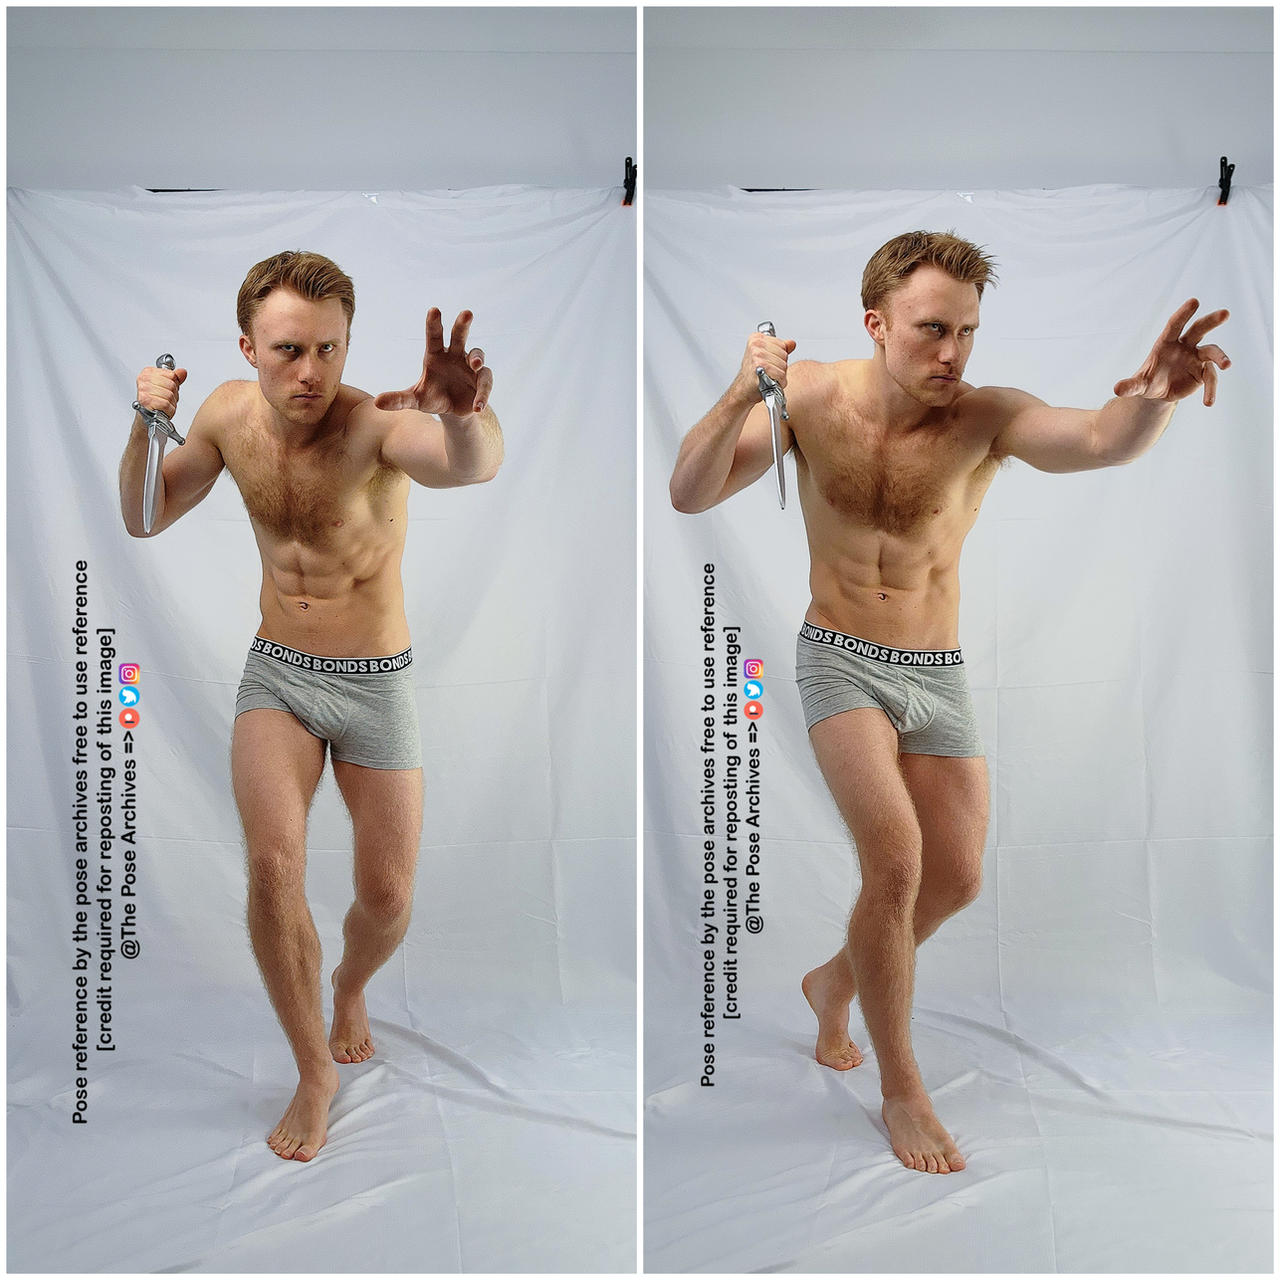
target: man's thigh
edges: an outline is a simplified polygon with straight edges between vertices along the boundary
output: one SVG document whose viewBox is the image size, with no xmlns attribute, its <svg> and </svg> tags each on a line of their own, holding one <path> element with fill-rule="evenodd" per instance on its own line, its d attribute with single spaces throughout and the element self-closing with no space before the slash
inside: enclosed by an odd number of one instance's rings
<svg viewBox="0 0 1280 1280">
<path fill-rule="evenodd" d="M 859 707 L 816 722 L 810 731 L 810 738 L 821 773 L 853 837 L 866 873 L 869 857 L 898 857 L 919 859 L 920 831 L 911 797 L 899 765 L 898 734 L 883 710 Z"/>
<path fill-rule="evenodd" d="M 250 867 L 294 883 L 300 883 L 305 874 L 307 812 L 323 771 L 326 743 L 305 730 L 290 713 L 272 709 L 255 709 L 238 714 L 234 723 L 231 756 L 233 790 L 244 831 Z"/>
<path fill-rule="evenodd" d="M 351 815 L 355 838 L 355 875 L 358 887 L 363 876 L 412 878 L 417 857 L 423 818 L 423 770 L 419 768 L 404 770 L 376 769 L 334 759 L 333 770 L 341 793 Z"/>
<path fill-rule="evenodd" d="M 936 872 L 963 877 L 974 873 L 981 860 L 987 834 L 989 803 L 988 772 L 985 757 L 953 757 L 905 753 L 901 757 L 901 770 L 917 816 L 922 834 L 924 869 L 926 876 Z"/>
</svg>

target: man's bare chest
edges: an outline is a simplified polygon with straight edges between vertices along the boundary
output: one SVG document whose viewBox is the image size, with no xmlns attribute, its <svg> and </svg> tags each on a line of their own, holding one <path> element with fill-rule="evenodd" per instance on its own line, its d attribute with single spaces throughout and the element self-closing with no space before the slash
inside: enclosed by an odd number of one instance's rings
<svg viewBox="0 0 1280 1280">
<path fill-rule="evenodd" d="M 345 437 L 304 449 L 290 448 L 262 432 L 246 429 L 235 433 L 223 450 L 227 466 L 237 484 L 251 519 L 274 538 L 315 546 L 344 539 L 351 526 L 368 522 L 387 495 L 394 473 L 373 460 L 355 457 Z"/>
<path fill-rule="evenodd" d="M 868 429 L 855 420 L 829 422 L 798 436 L 811 481 L 825 504 L 846 521 L 902 537 L 919 531 L 930 522 L 982 497 L 998 464 L 959 429 L 926 427 L 899 437 Z"/>
</svg>

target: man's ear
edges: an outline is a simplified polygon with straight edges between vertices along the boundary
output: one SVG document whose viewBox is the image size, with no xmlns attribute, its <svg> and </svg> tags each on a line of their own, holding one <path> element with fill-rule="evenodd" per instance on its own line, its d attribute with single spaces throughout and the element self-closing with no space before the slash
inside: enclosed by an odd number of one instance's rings
<svg viewBox="0 0 1280 1280">
<path fill-rule="evenodd" d="M 241 333 L 239 340 L 239 348 L 246 359 L 255 369 L 258 367 L 256 357 L 252 343 L 248 335 Z"/>
<path fill-rule="evenodd" d="M 876 344 L 883 347 L 885 342 L 885 332 L 887 328 L 887 321 L 883 313 L 877 310 L 871 309 L 866 312 L 864 318 L 864 325 L 868 333 Z"/>
</svg>

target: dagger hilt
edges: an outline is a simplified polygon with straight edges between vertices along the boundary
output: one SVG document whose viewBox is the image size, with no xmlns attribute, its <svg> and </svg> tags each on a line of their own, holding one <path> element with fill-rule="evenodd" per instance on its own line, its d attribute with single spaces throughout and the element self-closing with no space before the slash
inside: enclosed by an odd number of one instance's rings
<svg viewBox="0 0 1280 1280">
<path fill-rule="evenodd" d="M 764 371 L 763 367 L 758 366 L 755 371 L 757 376 L 759 393 L 772 412 L 773 406 L 770 402 L 771 397 L 776 398 L 777 407 L 782 420 L 789 420 L 785 396 L 782 387 Z M 757 325 L 757 332 L 770 336 L 777 336 L 772 322 L 764 321 Z"/>
<path fill-rule="evenodd" d="M 143 418 L 150 431 L 159 431 L 179 445 L 185 444 L 185 438 L 180 435 L 167 415 L 160 411 L 143 408 L 136 400 L 132 406 Z M 172 354 L 164 353 L 156 358 L 156 367 L 174 371 L 176 367 Z"/>
</svg>

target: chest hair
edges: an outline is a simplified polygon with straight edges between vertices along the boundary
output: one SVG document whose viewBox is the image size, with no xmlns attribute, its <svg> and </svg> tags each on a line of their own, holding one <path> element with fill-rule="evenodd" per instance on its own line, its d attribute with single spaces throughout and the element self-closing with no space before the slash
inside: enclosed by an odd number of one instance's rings
<svg viewBox="0 0 1280 1280">
<path fill-rule="evenodd" d="M 357 513 L 354 509 L 362 494 L 372 501 L 389 485 L 392 472 L 380 466 L 363 486 L 354 477 L 344 435 L 305 450 L 291 450 L 262 432 L 246 429 L 237 442 L 228 461 L 250 517 L 277 539 L 318 545 Z"/>
<path fill-rule="evenodd" d="M 872 527 L 895 536 L 908 535 L 918 530 L 958 497 L 963 498 L 971 483 L 983 486 L 998 463 L 990 459 L 975 459 L 942 430 L 923 429 L 901 440 L 867 439 L 858 423 L 852 421 L 848 434 L 825 433 L 817 466 L 811 464 L 820 494 L 831 507 L 854 524 Z"/>
</svg>

